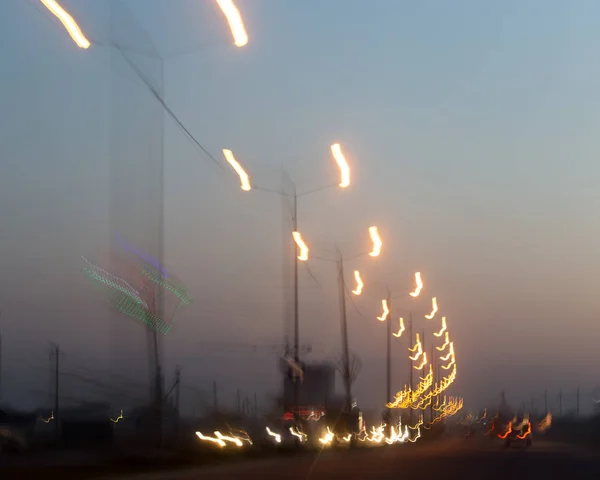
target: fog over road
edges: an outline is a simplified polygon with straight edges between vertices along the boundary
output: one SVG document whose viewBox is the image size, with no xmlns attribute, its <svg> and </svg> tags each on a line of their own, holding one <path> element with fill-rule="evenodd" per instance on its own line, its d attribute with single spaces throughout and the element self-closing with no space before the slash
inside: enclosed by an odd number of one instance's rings
<svg viewBox="0 0 600 480">
<path fill-rule="evenodd" d="M 248 479 L 320 479 L 326 480 L 339 479 L 435 479 L 520 479 L 600 479 L 600 454 L 565 444 L 536 440 L 531 449 L 513 448 L 505 450 L 500 442 L 484 437 L 470 439 L 448 438 L 436 442 L 348 451 L 330 450 L 317 454 L 294 456 L 199 469 L 151 474 L 122 476 L 113 478 L 137 480 Z"/>
</svg>

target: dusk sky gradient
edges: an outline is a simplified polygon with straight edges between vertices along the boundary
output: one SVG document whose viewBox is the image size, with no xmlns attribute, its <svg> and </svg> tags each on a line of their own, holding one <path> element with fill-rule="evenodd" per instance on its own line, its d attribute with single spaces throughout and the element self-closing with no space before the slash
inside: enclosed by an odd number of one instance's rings
<svg viewBox="0 0 600 480">
<path fill-rule="evenodd" d="M 382 409 L 385 387 L 385 326 L 376 320 L 387 285 L 393 293 L 393 320 L 413 314 L 416 331 L 426 330 L 426 350 L 443 314 L 455 343 L 459 375 L 451 391 L 471 406 L 493 399 L 504 386 L 514 403 L 544 392 L 585 386 L 584 411 L 590 408 L 598 361 L 600 232 L 597 153 L 600 149 L 600 66 L 595 57 L 600 41 L 600 3 L 595 1 L 521 0 L 486 2 L 471 0 L 410 2 L 387 0 L 238 0 L 250 39 L 247 48 L 234 47 L 225 20 L 212 0 L 122 0 L 138 27 L 129 31 L 131 48 L 147 48 L 150 36 L 163 62 L 165 100 L 188 129 L 221 163 L 222 169 L 196 148 L 166 114 L 163 139 L 152 138 L 136 121 L 115 125 L 143 151 L 164 142 L 165 178 L 164 206 L 165 266 L 186 284 L 195 302 L 181 312 L 164 342 L 167 374 L 181 364 L 186 385 L 209 391 L 214 377 L 222 381 L 224 401 L 238 388 L 263 395 L 278 388 L 276 355 L 206 345 L 211 342 L 279 345 L 289 324 L 290 278 L 284 276 L 282 244 L 290 238 L 289 219 L 279 197 L 257 190 L 244 193 L 220 151 L 228 147 L 246 168 L 254 185 L 279 190 L 282 165 L 301 192 L 336 183 L 339 174 L 328 147 L 339 141 L 352 169 L 352 185 L 346 190 L 331 188 L 300 199 L 299 227 L 314 256 L 334 259 L 334 241 L 348 257 L 369 250 L 368 226 L 378 225 L 384 244 L 382 257 L 350 260 L 345 267 L 348 283 L 356 267 L 362 272 L 367 294 L 348 303 L 351 348 L 365 363 L 355 391 L 360 403 Z M 110 78 L 124 82 L 154 111 L 160 106 L 132 71 L 116 66 L 110 44 L 109 2 L 102 0 L 61 0 L 94 44 L 89 50 L 78 50 L 63 28 L 37 0 L 0 1 L 0 325 L 4 347 L 2 399 L 38 407 L 47 389 L 48 341 L 59 343 L 66 362 L 92 373 L 119 365 L 125 375 L 146 381 L 146 337 L 141 323 L 109 312 L 83 278 L 81 257 L 105 259 L 114 233 L 108 218 L 115 205 L 109 170 L 115 108 L 126 109 L 125 97 L 115 98 Z M 301 343 L 314 343 L 313 359 L 334 357 L 341 350 L 335 264 L 313 258 L 300 268 Z M 403 387 L 407 374 L 405 337 L 394 344 L 394 390 Z M 422 272 L 425 288 L 417 301 L 408 296 L 417 270 Z M 144 175 L 131 175 L 122 184 L 141 191 Z M 435 295 L 441 309 L 435 321 L 424 320 Z M 153 216 L 154 207 L 142 203 L 139 218 Z M 145 126 L 143 111 L 128 113 Z"/>
</svg>

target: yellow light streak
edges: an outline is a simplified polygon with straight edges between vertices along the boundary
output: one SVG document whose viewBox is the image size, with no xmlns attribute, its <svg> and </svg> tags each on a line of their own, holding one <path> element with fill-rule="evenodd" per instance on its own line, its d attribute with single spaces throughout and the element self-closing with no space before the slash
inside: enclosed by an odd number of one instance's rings
<svg viewBox="0 0 600 480">
<path fill-rule="evenodd" d="M 208 436 L 205 435 L 200 432 L 197 431 L 196 434 L 197 435 L 199 439 L 219 445 L 219 447 L 225 447 L 226 443 L 222 440 L 221 439 Z"/>
<path fill-rule="evenodd" d="M 241 185 L 241 189 L 245 191 L 251 191 L 251 186 L 248 174 L 246 172 L 240 164 L 235 158 L 231 150 L 223 149 L 223 153 L 226 160 L 238 175 L 240 179 Z"/>
<path fill-rule="evenodd" d="M 381 316 L 380 316 L 376 318 L 380 321 L 385 321 L 390 313 L 387 301 L 386 299 L 382 299 L 382 306 L 383 312 Z"/>
<path fill-rule="evenodd" d="M 414 347 L 412 348 L 409 347 L 408 350 L 412 352 L 416 352 L 415 356 L 409 356 L 409 360 L 410 359 L 414 361 L 418 359 L 423 353 L 422 345 L 419 334 L 417 332 L 416 337 L 416 343 Z"/>
<path fill-rule="evenodd" d="M 118 415 L 116 419 L 109 418 L 110 421 L 114 423 L 118 423 L 121 419 L 124 419 L 123 412 L 123 410 L 120 410 L 120 412 L 119 417 Z"/>
<path fill-rule="evenodd" d="M 354 275 L 356 283 L 356 288 L 351 292 L 356 295 L 360 295 L 362 292 L 364 285 L 363 281 L 362 281 L 360 273 L 358 270 L 354 270 Z"/>
<path fill-rule="evenodd" d="M 423 359 L 421 364 L 417 366 L 414 366 L 413 368 L 418 370 L 422 370 L 427 363 L 427 356 L 426 352 L 423 352 L 422 355 L 423 355 Z"/>
<path fill-rule="evenodd" d="M 234 40 L 234 44 L 238 47 L 242 47 L 248 44 L 248 36 L 240 13 L 238 9 L 235 5 L 232 0 L 216 0 L 218 5 L 225 16 L 229 25 Z"/>
<path fill-rule="evenodd" d="M 222 441 L 234 443 L 236 446 L 240 447 L 244 444 L 243 443 L 239 438 L 232 436 L 228 436 L 222 435 L 219 431 L 215 431 L 214 434 L 216 438 Z"/>
<path fill-rule="evenodd" d="M 401 316 L 399 320 L 400 326 L 398 332 L 393 334 L 395 337 L 400 338 L 402 334 L 405 330 L 404 321 L 402 317 Z"/>
<path fill-rule="evenodd" d="M 53 420 L 54 420 L 54 414 L 52 410 L 51 412 L 51 416 L 47 419 L 42 418 L 44 417 L 40 417 L 40 418 L 44 423 L 48 423 Z"/>
<path fill-rule="evenodd" d="M 341 177 L 339 187 L 344 188 L 348 187 L 350 184 L 350 170 L 347 162 L 341 150 L 340 144 L 336 143 L 336 144 L 331 145 L 331 151 L 334 158 L 340 170 Z"/>
<path fill-rule="evenodd" d="M 56 0 L 40 0 L 43 5 L 54 15 L 58 18 L 78 47 L 83 49 L 87 49 L 92 45 L 87 38 L 86 38 L 78 25 L 71 15 L 70 15 L 58 4 Z"/>
<path fill-rule="evenodd" d="M 415 291 L 410 293 L 409 295 L 413 297 L 418 297 L 423 287 L 423 284 L 421 279 L 421 275 L 420 271 L 415 273 L 415 278 L 416 286 Z"/>
<path fill-rule="evenodd" d="M 454 351 L 453 342 L 451 342 L 450 345 L 449 353 L 446 356 L 440 357 L 441 360 L 446 361 L 452 356 L 454 355 Z"/>
<path fill-rule="evenodd" d="M 441 347 L 437 347 L 435 348 L 439 351 L 443 351 L 449 344 L 450 343 L 449 338 L 449 334 L 446 330 L 445 335 L 445 342 Z"/>
<path fill-rule="evenodd" d="M 295 429 L 293 428 L 295 427 L 290 427 L 289 430 L 292 435 L 296 437 L 303 443 L 306 441 L 307 437 L 307 435 L 299 430 Z"/>
<path fill-rule="evenodd" d="M 276 443 L 281 443 L 281 435 L 278 434 L 272 431 L 271 431 L 269 427 L 266 427 L 266 430 L 269 436 L 273 437 Z"/>
<path fill-rule="evenodd" d="M 434 336 L 439 337 L 447 330 L 446 317 L 442 317 L 442 326 L 439 332 L 437 332 L 433 333 Z"/>
<path fill-rule="evenodd" d="M 295 242 L 300 250 L 300 254 L 298 257 L 299 260 L 304 261 L 308 260 L 308 254 L 309 250 L 307 246 L 303 240 L 301 234 L 296 231 L 291 233 Z"/>
<path fill-rule="evenodd" d="M 429 315 L 425 315 L 425 318 L 429 319 L 433 319 L 438 310 L 437 302 L 437 298 L 433 296 L 432 301 L 432 311 Z"/>
<path fill-rule="evenodd" d="M 370 256 L 375 257 L 379 256 L 381 252 L 382 242 L 378 230 L 376 226 L 369 227 L 369 232 L 373 245 L 373 250 L 369 254 Z"/>
</svg>

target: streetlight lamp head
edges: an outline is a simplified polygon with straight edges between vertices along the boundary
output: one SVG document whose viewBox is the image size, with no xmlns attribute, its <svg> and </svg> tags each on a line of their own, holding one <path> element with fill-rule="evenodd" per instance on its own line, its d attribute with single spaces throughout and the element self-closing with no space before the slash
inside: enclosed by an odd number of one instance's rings
<svg viewBox="0 0 600 480">
<path fill-rule="evenodd" d="M 248 44 L 248 38 L 242 18 L 238 8 L 235 5 L 232 0 L 216 0 L 219 7 L 225 16 L 229 25 L 234 40 L 234 44 L 238 47 L 242 47 Z"/>
<path fill-rule="evenodd" d="M 335 144 L 331 145 L 332 154 L 340 170 L 341 179 L 340 180 L 339 187 L 344 188 L 348 187 L 350 184 L 350 170 L 347 162 L 343 153 L 342 154 L 340 143 Z"/>
</svg>

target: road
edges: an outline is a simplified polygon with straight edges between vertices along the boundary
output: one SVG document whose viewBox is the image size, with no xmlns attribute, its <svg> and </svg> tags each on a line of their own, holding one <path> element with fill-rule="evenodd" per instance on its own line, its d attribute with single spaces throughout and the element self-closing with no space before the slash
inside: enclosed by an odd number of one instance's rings
<svg viewBox="0 0 600 480">
<path fill-rule="evenodd" d="M 146 480 L 245 479 L 308 479 L 318 480 L 386 479 L 461 479 L 488 480 L 513 478 L 521 480 L 530 479 L 600 479 L 600 455 L 590 451 L 582 451 L 568 445 L 538 440 L 531 449 L 502 449 L 501 444 L 483 437 L 478 439 L 447 438 L 436 442 L 348 451 L 325 451 L 320 454 L 301 455 L 200 469 L 155 474 L 120 476 L 112 479 Z"/>
</svg>

